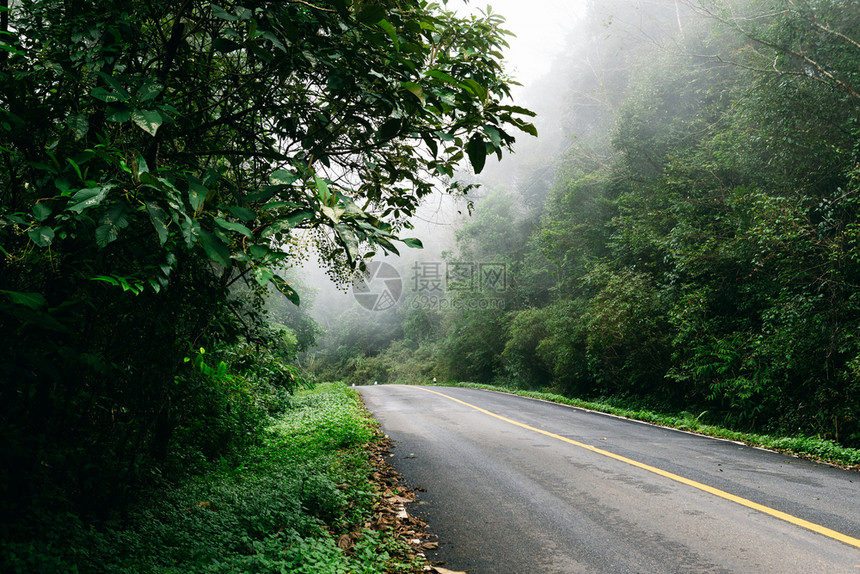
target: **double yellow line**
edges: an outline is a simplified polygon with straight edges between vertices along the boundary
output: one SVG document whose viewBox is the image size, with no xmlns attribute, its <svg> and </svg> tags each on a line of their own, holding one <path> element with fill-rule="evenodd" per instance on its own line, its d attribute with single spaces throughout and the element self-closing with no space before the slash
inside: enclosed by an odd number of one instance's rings
<svg viewBox="0 0 860 574">
<path fill-rule="evenodd" d="M 422 390 L 445 398 L 510 424 L 584 449 L 653 473 L 677 482 L 752 509 L 855 547 L 860 548 L 860 540 L 825 527 L 729 493 L 707 485 L 608 451 L 555 434 L 508 418 L 434 390 L 418 387 Z"/>
</svg>

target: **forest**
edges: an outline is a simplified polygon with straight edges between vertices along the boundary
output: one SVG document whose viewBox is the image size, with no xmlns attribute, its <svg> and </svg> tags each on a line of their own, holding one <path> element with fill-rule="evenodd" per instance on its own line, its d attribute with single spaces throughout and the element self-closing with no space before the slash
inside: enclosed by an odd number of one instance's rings
<svg viewBox="0 0 860 574">
<path fill-rule="evenodd" d="M 372 439 L 372 424 L 359 413 L 357 396 L 335 386 L 329 399 L 314 398 L 312 376 L 297 367 L 297 355 L 313 343 L 316 327 L 301 311 L 302 294 L 285 276 L 289 267 L 316 253 L 336 281 L 361 273 L 375 253 L 394 253 L 422 245 L 410 232 L 410 219 L 421 199 L 437 190 L 456 195 L 469 190 L 451 177 L 464 161 L 480 173 L 489 155 L 502 157 L 520 134 L 534 136 L 533 113 L 509 102 L 511 82 L 501 67 L 506 35 L 496 14 L 464 17 L 424 0 L 200 2 L 77 0 L 4 0 L 0 7 L 0 342 L 5 357 L 0 379 L 0 571 L 9 572 L 317 571 L 315 557 L 332 572 L 355 571 L 337 543 L 351 532 L 366 542 L 352 551 L 371 553 L 362 572 L 390 572 L 381 533 L 361 532 L 377 502 L 367 456 L 358 454 Z"/>
<path fill-rule="evenodd" d="M 399 308 L 371 315 L 376 328 L 367 328 L 368 313 L 350 308 L 326 320 L 327 333 L 305 361 L 323 375 L 361 384 L 369 382 L 465 381 L 552 392 L 582 399 L 608 398 L 703 416 L 704 420 L 742 430 L 823 438 L 860 448 L 860 219 L 860 138 L 860 9 L 850 2 L 793 0 L 753 1 L 704 1 L 592 3 L 549 75 L 525 94 L 522 102 L 538 112 L 539 139 L 518 145 L 516 154 L 480 177 L 483 187 L 472 195 L 474 216 L 457 219 L 454 232 L 432 231 L 451 240 L 435 261 L 443 288 L 433 300 L 409 284 L 434 258 L 408 260 L 399 267 L 407 291 Z M 478 273 L 493 264 L 506 272 L 504 289 L 482 285 Z M 454 276 L 463 265 L 473 267 L 472 288 L 463 289 Z"/>
<path fill-rule="evenodd" d="M 150 1 L 3 0 L 0 6 L 0 343 L 5 354 L 0 382 L 0 571 L 323 572 L 406 572 L 421 566 L 391 563 L 397 541 L 361 528 L 374 506 L 369 466 L 358 452 L 375 439 L 348 384 L 472 382 L 701 413 L 702 419 L 739 429 L 826 439 L 860 449 L 860 8 L 847 0 L 592 0 L 545 79 L 521 90 L 502 62 L 508 36 L 503 17 L 491 11 L 465 17 L 425 0 Z M 393 306 L 355 296 L 365 280 L 376 286 L 384 263 L 399 277 Z M 434 209 L 450 218 L 443 231 L 423 222 Z"/>
</svg>

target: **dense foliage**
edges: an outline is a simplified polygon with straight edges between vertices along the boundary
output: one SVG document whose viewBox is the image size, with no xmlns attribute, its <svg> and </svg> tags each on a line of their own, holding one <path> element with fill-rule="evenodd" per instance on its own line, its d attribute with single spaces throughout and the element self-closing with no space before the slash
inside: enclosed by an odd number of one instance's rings
<svg viewBox="0 0 860 574">
<path fill-rule="evenodd" d="M 418 202 L 465 159 L 480 173 L 488 156 L 509 149 L 514 129 L 535 133 L 522 118 L 530 113 L 502 101 L 510 90 L 499 51 L 506 40 L 496 15 L 464 20 L 424 0 L 199 2 L 72 0 L 22 0 L 0 4 L 0 346 L 5 352 L 0 384 L 0 489 L 0 538 L 36 539 L 59 512 L 78 512 L 84 521 L 105 518 L 126 503 L 138 488 L 232 456 L 259 441 L 261 429 L 303 379 L 291 363 L 316 335 L 312 320 L 265 295 L 276 292 L 298 305 L 299 289 L 279 269 L 318 248 L 334 277 L 350 276 L 376 251 L 397 253 L 397 243 L 420 248 L 418 240 L 401 237 Z M 449 192 L 464 191 L 450 182 Z"/>
<path fill-rule="evenodd" d="M 534 190 L 534 181 L 518 177 L 516 190 L 490 192 L 476 207 L 476 219 L 463 225 L 457 258 L 485 260 L 492 253 L 506 261 L 511 276 L 504 313 L 441 311 L 438 335 L 413 347 L 412 362 L 439 379 L 513 383 L 526 388 L 549 387 L 575 397 L 646 397 L 674 409 L 707 413 L 704 418 L 749 429 L 820 436 L 860 446 L 860 211 L 860 12 L 837 0 L 816 2 L 704 0 L 697 2 L 655 2 L 642 9 L 594 2 L 581 32 L 588 41 L 554 69 L 555 74 L 568 74 L 568 101 L 562 115 L 574 136 L 556 159 L 554 181 L 548 189 Z M 373 357 L 396 380 L 403 369 L 385 368 L 394 346 Z M 541 209 L 518 213 L 510 205 L 528 206 L 533 195 L 546 196 Z M 507 223 L 492 222 L 499 212 L 507 214 Z"/>
<path fill-rule="evenodd" d="M 342 385 L 321 385 L 312 391 L 300 391 L 262 434 L 265 440 L 243 457 L 241 466 L 222 464 L 219 470 L 197 479 L 185 481 L 137 502 L 119 518 L 90 529 L 74 514 L 46 525 L 46 532 L 36 539 L 3 542 L 0 563 L 4 572 L 88 572 L 109 573 L 284 572 L 312 574 L 358 572 L 373 574 L 415 571 L 415 564 L 404 555 L 405 542 L 388 531 L 367 529 L 380 494 L 374 489 L 365 446 L 374 437 L 372 421 L 361 407 L 359 397 Z M 340 535 L 355 535 L 355 544 L 346 550 L 337 545 Z"/>
</svg>

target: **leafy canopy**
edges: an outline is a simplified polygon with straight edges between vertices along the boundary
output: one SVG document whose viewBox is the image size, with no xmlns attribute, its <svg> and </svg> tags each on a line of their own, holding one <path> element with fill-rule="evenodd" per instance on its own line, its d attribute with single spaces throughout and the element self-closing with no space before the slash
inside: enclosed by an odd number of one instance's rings
<svg viewBox="0 0 860 574">
<path fill-rule="evenodd" d="M 55 249 L 70 242 L 88 250 L 88 261 L 116 243 L 147 246 L 109 274 L 93 266 L 89 277 L 135 291 L 164 289 L 180 252 L 203 254 L 225 271 L 252 275 L 262 286 L 270 282 L 296 303 L 299 296 L 273 272 L 280 262 L 307 252 L 298 243 L 311 236 L 335 270 L 362 267 L 362 259 L 379 250 L 397 253 L 395 243 L 421 198 L 435 189 L 435 178 L 452 178 L 457 164 L 467 157 L 478 173 L 489 156 L 511 148 L 514 128 L 533 134 L 536 130 L 522 119 L 530 111 L 505 103 L 511 83 L 500 66 L 506 33 L 497 14 L 462 19 L 424 0 L 241 2 L 132 2 L 35 0 L 18 3 L 5 11 L 0 48 L 0 148 L 6 173 L 0 176 L 0 245 L 9 256 L 34 248 Z"/>
</svg>

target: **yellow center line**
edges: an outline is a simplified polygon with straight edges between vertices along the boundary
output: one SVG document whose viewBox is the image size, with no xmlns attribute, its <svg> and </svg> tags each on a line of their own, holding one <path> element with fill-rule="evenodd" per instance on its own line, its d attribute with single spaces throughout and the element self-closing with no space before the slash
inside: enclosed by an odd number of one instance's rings
<svg viewBox="0 0 860 574">
<path fill-rule="evenodd" d="M 752 509 L 831 538 L 860 549 L 860 540 L 825 527 L 718 489 L 707 485 L 608 451 L 555 434 L 508 418 L 442 393 L 421 387 L 416 388 L 448 399 L 480 412 L 521 428 L 541 434 L 642 469 L 724 499 Z"/>
</svg>

